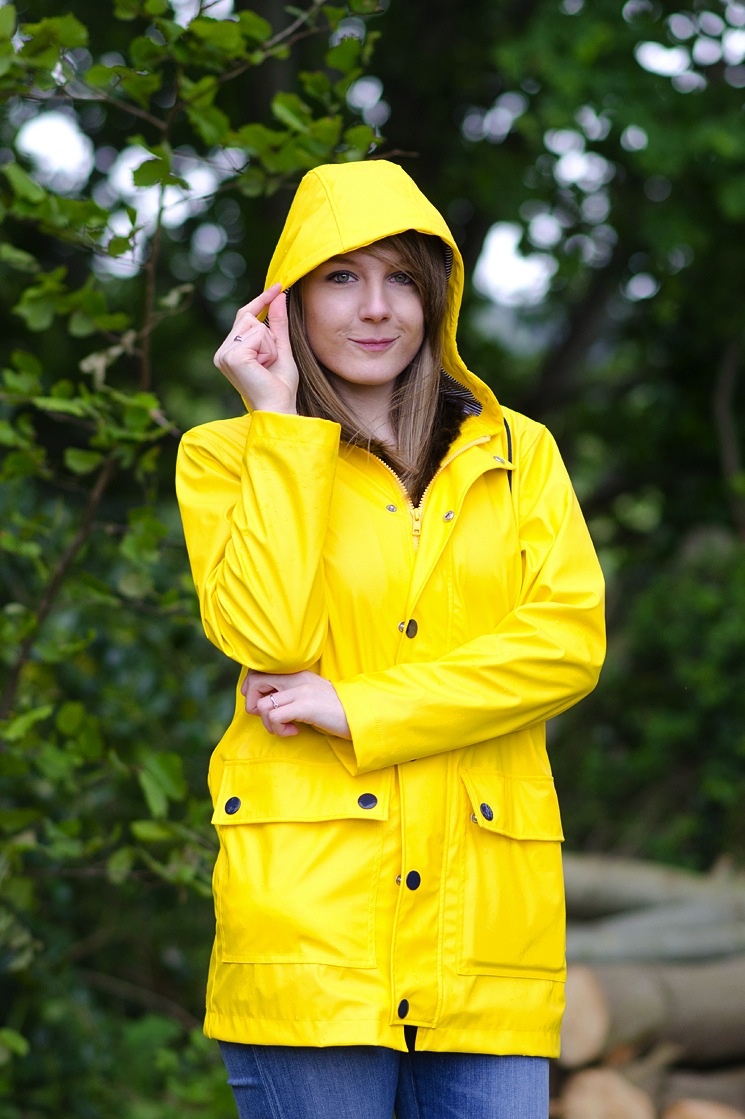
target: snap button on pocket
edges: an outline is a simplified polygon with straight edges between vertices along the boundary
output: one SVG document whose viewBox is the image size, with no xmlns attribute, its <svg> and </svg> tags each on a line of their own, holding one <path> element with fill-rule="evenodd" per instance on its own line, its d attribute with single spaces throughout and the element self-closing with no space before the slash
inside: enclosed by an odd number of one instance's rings
<svg viewBox="0 0 745 1119">
<path fill-rule="evenodd" d="M 409 1011 L 409 1003 L 407 999 L 402 999 L 399 1004 L 398 1009 L 398 1016 L 401 1018 L 405 1018 Z"/>
<path fill-rule="evenodd" d="M 418 631 L 418 624 L 414 619 L 410 619 L 406 626 L 405 633 L 408 638 L 414 638 Z"/>
<path fill-rule="evenodd" d="M 486 803 L 482 803 L 480 806 L 480 810 L 483 817 L 488 821 L 493 820 L 494 813 L 490 805 Z"/>
<path fill-rule="evenodd" d="M 240 798 L 233 796 L 226 801 L 224 808 L 226 813 L 230 815 L 235 814 L 241 808 L 241 802 Z"/>
<path fill-rule="evenodd" d="M 421 882 L 421 877 L 418 871 L 410 871 L 406 877 L 406 885 L 411 891 L 417 890 Z"/>
<path fill-rule="evenodd" d="M 363 793 L 358 798 L 358 805 L 364 809 L 373 809 L 377 804 L 377 797 L 371 793 Z"/>
</svg>

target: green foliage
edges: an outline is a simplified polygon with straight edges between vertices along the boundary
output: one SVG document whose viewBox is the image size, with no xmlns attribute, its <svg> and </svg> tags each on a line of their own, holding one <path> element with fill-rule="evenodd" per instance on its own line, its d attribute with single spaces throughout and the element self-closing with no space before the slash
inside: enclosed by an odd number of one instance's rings
<svg viewBox="0 0 745 1119">
<path fill-rule="evenodd" d="M 316 163 L 362 157 L 375 137 L 368 127 L 357 133 L 343 100 L 343 83 L 362 71 L 359 49 L 325 61 L 339 12 L 312 2 L 281 29 L 249 9 L 228 20 L 212 18 L 208 3 L 183 27 L 165 0 L 119 0 L 78 6 L 74 16 L 37 6 L 35 23 L 23 23 L 24 7 L 0 6 L 0 97 L 8 109 L 0 135 L 0 276 L 3 286 L 0 410 L 0 577 L 4 589 L 0 624 L 0 1002 L 6 1011 L 0 1035 L 0 1119 L 104 1115 L 143 1119 L 231 1115 L 233 1107 L 216 1047 L 200 1037 L 202 994 L 212 933 L 210 881 L 215 848 L 205 781 L 207 759 L 232 710 L 235 671 L 204 641 L 171 489 L 179 429 L 226 411 L 228 396 L 209 373 L 215 341 L 227 326 L 223 308 L 246 264 L 236 250 L 252 199 L 275 197 Z M 57 180 L 23 150 L 24 127 L 34 115 L 61 111 L 94 141 L 97 162 L 76 186 Z M 302 48 L 304 83 L 282 89 L 272 68 Z M 184 254 L 183 241 L 204 232 L 218 247 L 205 265 L 197 247 Z M 116 186 L 107 172 L 118 159 L 127 165 Z M 258 96 L 270 73 L 271 98 Z M 251 289 L 262 283 L 253 263 Z"/>
<path fill-rule="evenodd" d="M 611 840 L 623 850 L 703 869 L 725 853 L 740 854 L 745 848 L 742 802 L 745 791 L 745 698 L 739 678 L 745 652 L 745 557 L 740 543 L 720 530 L 704 529 L 693 535 L 675 561 L 648 579 L 631 600 L 627 627 L 612 639 L 604 684 L 586 703 L 584 718 L 591 731 L 580 738 L 564 735 L 555 755 L 558 774 L 565 788 L 565 813 L 572 841 L 582 846 L 604 846 Z M 633 806 L 633 814 L 608 811 L 609 789 L 616 804 Z"/>
<path fill-rule="evenodd" d="M 597 693 L 549 728 L 568 835 L 576 846 L 650 855 L 705 868 L 723 854 L 745 861 L 740 805 L 745 791 L 739 666 L 742 662 L 745 490 L 740 432 L 745 154 L 742 129 L 745 64 L 731 35 L 743 6 L 719 1 L 677 11 L 650 3 L 540 1 L 523 5 L 428 3 L 351 1 L 348 7 L 313 1 L 266 20 L 268 6 L 218 20 L 203 2 L 188 23 L 164 0 L 77 0 L 74 15 L 39 0 L 28 24 L 25 5 L 0 5 L 0 253 L 2 368 L 0 395 L 0 659 L 4 672 L 0 733 L 0 1004 L 7 1009 L 0 1035 L 0 1119 L 109 1115 L 140 1119 L 233 1114 L 216 1053 L 197 1033 L 212 926 L 209 883 L 214 847 L 204 780 L 208 752 L 231 715 L 235 670 L 207 645 L 197 619 L 171 484 L 179 431 L 240 407 L 210 364 L 238 306 L 257 294 L 296 180 L 319 162 L 363 158 L 383 141 L 449 219 L 471 274 L 494 222 L 515 223 L 524 254 L 544 253 L 555 268 L 542 299 L 495 307 L 469 284 L 461 322 L 461 351 L 504 401 L 548 423 L 560 440 L 609 578 L 610 657 Z M 61 112 L 89 137 L 95 158 L 79 181 L 64 181 L 22 148 L 28 122 Z M 640 44 L 687 50 L 688 63 L 672 78 L 640 65 Z"/>
</svg>

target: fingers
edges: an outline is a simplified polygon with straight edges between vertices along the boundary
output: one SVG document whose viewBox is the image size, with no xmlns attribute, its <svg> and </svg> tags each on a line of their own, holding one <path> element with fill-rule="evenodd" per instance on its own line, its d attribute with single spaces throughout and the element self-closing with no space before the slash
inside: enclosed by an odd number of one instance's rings
<svg viewBox="0 0 745 1119">
<path fill-rule="evenodd" d="M 268 316 L 269 327 L 276 340 L 278 347 L 290 347 L 289 329 L 287 307 L 287 292 L 280 292 L 269 305 Z"/>
<path fill-rule="evenodd" d="M 261 719 L 265 729 L 269 733 L 281 737 L 292 736 L 298 734 L 298 727 L 293 723 L 290 708 L 294 706 L 292 701 L 283 703 L 283 694 L 278 692 L 274 692 L 269 695 L 260 698 L 256 703 L 256 712 Z"/>
<path fill-rule="evenodd" d="M 253 300 L 239 310 L 236 317 L 236 326 L 241 316 L 246 312 L 253 316 L 257 316 L 267 307 L 272 303 L 281 292 L 281 283 L 275 283 Z"/>
</svg>

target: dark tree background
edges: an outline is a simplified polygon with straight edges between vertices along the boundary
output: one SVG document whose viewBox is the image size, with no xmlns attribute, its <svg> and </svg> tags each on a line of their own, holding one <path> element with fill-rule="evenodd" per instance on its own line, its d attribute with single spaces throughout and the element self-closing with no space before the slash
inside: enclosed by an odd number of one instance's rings
<svg viewBox="0 0 745 1119">
<path fill-rule="evenodd" d="M 740 676 L 745 659 L 745 488 L 740 433 L 745 223 L 745 4 L 530 0 L 331 5 L 150 0 L 75 0 L 64 14 L 51 2 L 0 3 L 0 337 L 2 341 L 0 539 L 2 700 L 0 710 L 0 1119 L 114 1115 L 135 1119 L 233 1114 L 218 1058 L 199 1030 L 212 923 L 209 881 L 214 848 L 205 785 L 207 758 L 230 714 L 235 671 L 201 636 L 171 485 L 179 432 L 240 406 L 212 366 L 212 354 L 238 306 L 258 291 L 295 185 L 305 170 L 321 162 L 382 156 L 400 161 L 448 218 L 470 271 L 460 335 L 463 356 L 505 402 L 549 424 L 570 467 L 608 578 L 610 658 L 596 693 L 551 726 L 551 751 L 571 846 L 707 868 L 722 858 L 745 861 L 745 704 Z M 29 139 L 44 121 L 90 139 L 90 160 L 76 178 L 47 163 Z M 493 254 L 510 237 L 535 270 L 532 284 L 520 285 L 521 259 Z"/>
</svg>

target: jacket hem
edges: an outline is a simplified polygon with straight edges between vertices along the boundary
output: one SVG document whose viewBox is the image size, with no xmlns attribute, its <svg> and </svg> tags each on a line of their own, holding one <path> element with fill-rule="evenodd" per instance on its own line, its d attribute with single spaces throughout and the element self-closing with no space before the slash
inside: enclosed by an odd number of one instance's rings
<svg viewBox="0 0 745 1119">
<path fill-rule="evenodd" d="M 377 1046 L 403 1052 L 407 1051 L 403 1026 L 393 1026 L 375 1019 L 364 1019 L 323 1021 L 299 1019 L 249 1019 L 208 1012 L 204 1025 L 205 1036 L 216 1040 L 257 1045 L 308 1046 L 308 1037 L 314 1038 L 313 1047 L 322 1048 L 334 1046 Z M 556 1058 L 560 1050 L 560 1029 L 558 1025 L 540 1029 L 500 1029 L 496 1027 L 418 1028 L 416 1051 L 466 1053 L 494 1055 L 518 1055 Z"/>
</svg>

